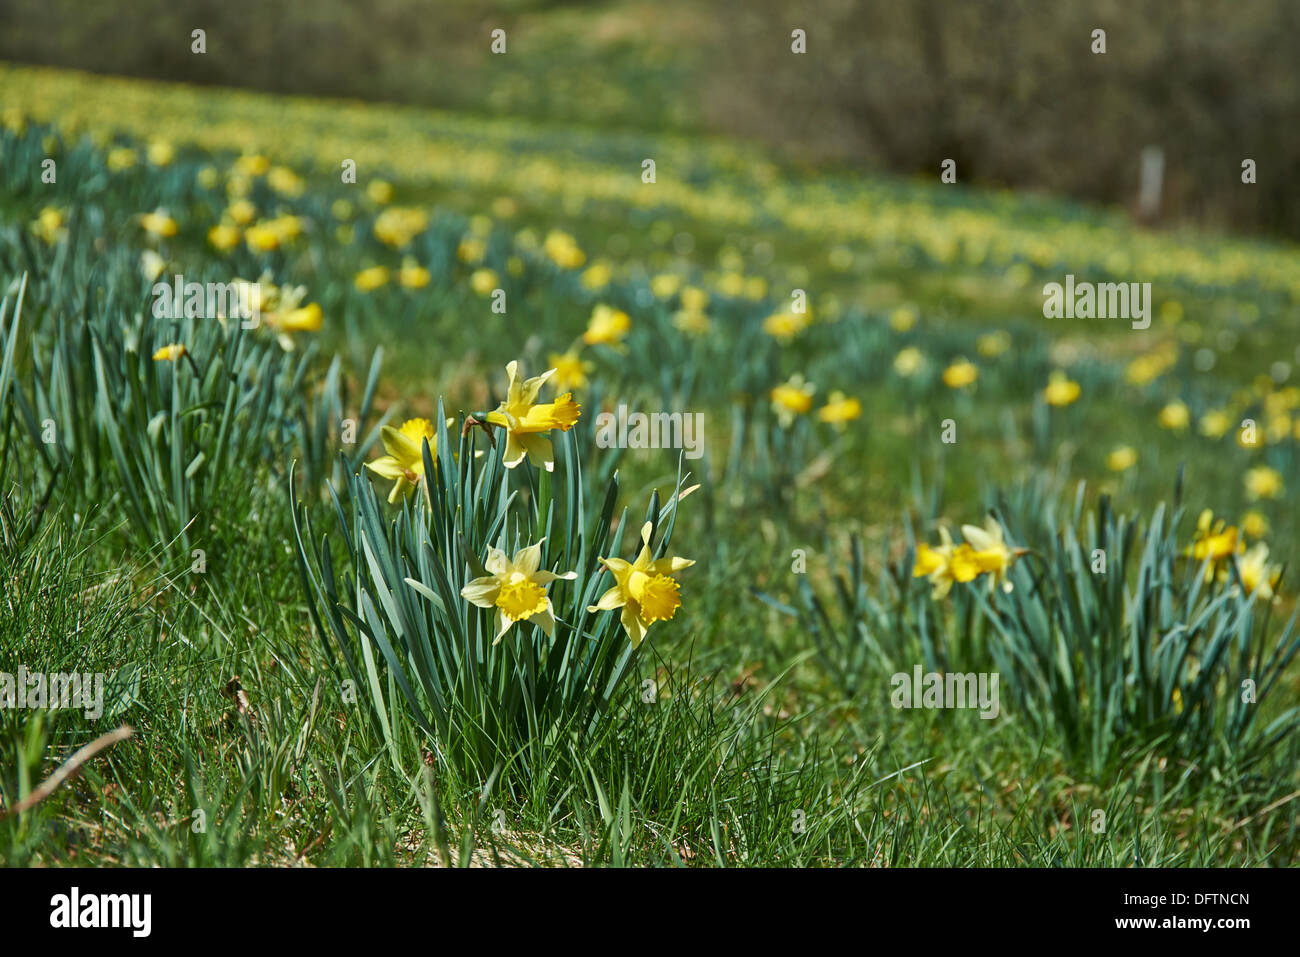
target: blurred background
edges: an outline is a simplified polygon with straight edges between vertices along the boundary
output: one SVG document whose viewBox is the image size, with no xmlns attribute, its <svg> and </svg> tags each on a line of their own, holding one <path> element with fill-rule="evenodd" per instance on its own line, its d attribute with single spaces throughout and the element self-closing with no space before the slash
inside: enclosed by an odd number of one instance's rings
<svg viewBox="0 0 1300 957">
<path fill-rule="evenodd" d="M 240 86 L 285 93 L 354 97 L 616 129 L 741 136 L 774 149 L 789 162 L 833 169 L 937 176 L 942 159 L 954 159 L 961 183 L 1045 191 L 1122 206 L 1150 223 L 1202 224 L 1239 233 L 1300 237 L 1300 125 L 1300 70 L 1296 70 L 1295 39 L 1300 33 L 1300 3 L 1289 0 L 1091 0 L 1050 5 L 1030 0 L 894 1 L 808 0 L 796 6 L 774 0 L 612 0 L 608 2 L 507 0 L 281 0 L 272 4 L 217 0 L 0 0 L 0 59 L 194 83 Z M 1141 155 L 1163 157 L 1158 205 L 1139 208 Z M 190 31 L 201 27 L 207 34 L 208 56 L 190 54 Z M 1245 157 L 1257 162 L 1258 183 L 1243 189 L 1240 168 Z M 506 30 L 507 55 L 492 55 L 489 46 L 492 29 Z M 791 31 L 806 31 L 807 54 L 791 54 Z M 1095 29 L 1105 29 L 1106 53 L 1092 53 Z"/>
</svg>

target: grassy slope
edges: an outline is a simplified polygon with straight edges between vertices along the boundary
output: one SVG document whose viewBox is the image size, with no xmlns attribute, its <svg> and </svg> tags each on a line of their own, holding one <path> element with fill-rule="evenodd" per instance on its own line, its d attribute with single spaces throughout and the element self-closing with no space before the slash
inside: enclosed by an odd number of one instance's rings
<svg viewBox="0 0 1300 957">
<path fill-rule="evenodd" d="M 860 307 L 880 329 L 893 306 L 907 302 L 923 317 L 916 330 L 891 336 L 890 349 L 915 342 L 936 357 L 970 350 L 977 333 L 1009 324 L 1018 337 L 1017 362 L 988 363 L 988 398 L 956 402 L 836 364 L 837 326 L 820 327 L 766 370 L 776 377 L 806 365 L 812 378 L 863 394 L 870 432 L 830 441 L 833 468 L 785 508 L 720 501 L 683 534 L 701 565 L 685 615 L 655 643 L 666 707 L 628 709 L 625 736 L 593 759 L 598 785 L 579 782 L 555 806 L 509 805 L 506 834 L 479 833 L 531 856 L 561 848 L 587 861 L 940 864 L 1246 863 L 1295 853 L 1295 812 L 1260 813 L 1294 784 L 1294 752 L 1266 775 L 1191 795 L 1179 771 L 1152 760 L 1091 781 L 1014 721 L 990 725 L 963 714 L 897 714 L 868 700 L 848 702 L 807 661 L 784 673 L 808 648 L 807 636 L 745 595 L 745 583 L 786 591 L 790 547 L 814 549 L 813 576 L 824 582 L 823 554 L 852 526 L 879 540 L 892 536 L 917 462 L 932 481 L 941 454 L 954 515 L 972 514 L 980 488 L 1061 461 L 1071 477 L 1099 479 L 1143 506 L 1168 493 L 1174 462 L 1189 461 L 1198 503 L 1242 509 L 1237 476 L 1250 453 L 1157 429 L 1153 414 L 1173 392 L 1209 408 L 1277 359 L 1276 336 L 1295 325 L 1297 284 L 1294 251 L 1262 245 L 1136 233 L 1112 215 L 1039 201 L 785 172 L 743 148 L 389 109 L 190 91 L 4 68 L 4 101 L 74 133 L 163 137 L 204 150 L 263 150 L 305 173 L 309 197 L 344 195 L 332 171 L 343 156 L 397 183 L 399 200 L 475 215 L 506 195 L 519 207 L 505 229 L 565 227 L 623 271 L 679 269 L 714 289 L 734 267 L 769 280 L 769 300 L 726 307 L 757 321 L 796 284 L 813 290 L 818 312 Z M 311 704 L 324 663 L 302 613 L 279 489 L 249 494 L 260 523 L 221 531 L 229 567 L 258 569 L 186 598 L 141 574 L 76 606 L 111 638 L 97 654 L 116 668 L 145 659 L 150 665 L 132 712 L 145 746 L 124 748 L 34 815 L 0 825 L 6 859 L 17 862 L 424 862 L 434 855 L 421 742 L 408 726 L 391 754 L 371 726 L 335 706 Z M 536 326 L 503 341 L 458 320 L 474 303 L 462 288 L 417 302 L 394 291 L 364 301 L 348 289 L 355 266 L 386 254 L 371 242 L 335 249 L 323 228 L 308 255 L 282 265 L 354 329 L 326 341 L 356 353 L 368 342 L 426 342 L 437 355 L 404 349 L 386 366 L 386 394 L 411 401 L 447 392 L 474 408 L 478 378 L 524 349 L 562 348 L 581 328 L 592 297 L 569 286 L 539 289 L 528 301 Z M 1038 277 L 1060 277 L 1065 266 L 1159 281 L 1184 308 L 1147 338 L 1106 331 L 1053 338 L 1036 317 Z M 1227 327 L 1239 335 L 1212 375 L 1193 375 L 1187 349 L 1171 380 L 1145 390 L 1124 385 L 1116 362 L 1161 340 L 1196 344 Z M 1023 435 L 1052 350 L 1070 352 L 1086 393 L 1041 447 L 1004 435 L 1007 415 Z M 77 737 L 76 728 L 18 726 L 3 746 L 29 749 L 13 766 L 39 777 Z M 43 571 L 80 596 L 79 566 L 93 579 L 117 564 L 123 545 L 113 540 Z M 38 630 L 13 613 L 3 643 L 25 655 L 42 634 L 68 655 L 85 653 L 75 629 Z M 476 781 L 441 783 L 453 844 L 474 812 Z M 1104 479 L 1100 459 L 1119 440 L 1143 449 L 1145 475 Z M 927 423 L 955 407 L 972 433 L 950 454 L 934 446 Z M 142 175 L 103 200 L 111 216 L 151 208 L 149 180 Z M 10 555 L 16 600 L 44 608 L 42 577 Z M 639 826 L 626 836 L 601 798 L 626 793 Z M 1104 840 L 1086 839 L 1080 823 L 1099 805 L 1115 822 Z M 168 254 L 191 264 L 211 258 L 198 231 Z M 5 195 L 6 221 L 30 219 L 37 195 Z M 220 692 L 235 674 L 250 693 L 256 721 Z M 1266 506 L 1280 542 L 1295 542 L 1293 520 L 1281 506 Z M 639 483 L 661 483 L 660 466 L 644 459 L 628 468 Z M 655 156 L 660 178 L 652 192 L 639 183 L 640 158 Z M 79 550 L 68 536 L 31 546 L 38 555 Z M 147 608 L 118 622 L 118 603 L 144 591 Z M 186 826 L 197 806 L 216 824 L 198 836 Z M 210 160 L 196 152 L 177 165 L 182 178 Z M 809 834 L 797 835 L 787 824 L 797 810 L 809 816 Z M 726 385 L 699 398 L 719 412 Z M 600 375 L 617 376 L 618 363 L 602 357 Z"/>
</svg>

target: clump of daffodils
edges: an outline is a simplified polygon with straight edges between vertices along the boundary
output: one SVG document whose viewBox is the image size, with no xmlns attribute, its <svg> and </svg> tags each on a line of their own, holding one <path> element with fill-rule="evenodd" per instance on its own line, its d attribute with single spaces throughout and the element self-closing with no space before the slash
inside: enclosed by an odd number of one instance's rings
<svg viewBox="0 0 1300 957">
<path fill-rule="evenodd" d="M 650 546 L 652 523 L 646 521 L 641 530 L 642 547 L 634 562 L 615 557 L 599 559 L 615 579 L 615 584 L 602 595 L 596 605 L 588 607 L 588 613 L 622 608 L 621 623 L 634 648 L 638 648 L 652 623 L 673 618 L 681 604 L 678 583 L 673 575 L 694 564 L 693 560 L 672 556 L 653 559 Z"/>
<path fill-rule="evenodd" d="M 550 403 L 538 403 L 541 387 L 558 371 L 554 368 L 538 376 L 526 379 L 520 374 L 518 361 L 511 361 L 506 368 L 509 379 L 507 395 L 497 408 L 486 416 L 488 423 L 504 428 L 507 436 L 503 462 L 507 468 L 517 467 L 526 457 L 534 466 L 550 472 L 554 470 L 553 446 L 548 434 L 553 430 L 569 431 L 580 417 L 580 405 L 572 399 L 572 393 L 564 393 Z"/>
<path fill-rule="evenodd" d="M 1011 548 L 1006 544 L 1001 526 L 990 516 L 983 528 L 972 525 L 962 525 L 961 530 L 964 542 L 954 543 L 947 528 L 940 527 L 941 544 L 935 548 L 923 542 L 918 545 L 912 577 L 928 577 L 933 585 L 932 598 L 939 599 L 947 596 L 954 582 L 970 583 L 982 575 L 987 576 L 990 591 L 1000 586 L 1003 591 L 1010 592 L 1013 588 L 1008 576 L 1016 559 L 1028 550 L 1020 548 Z"/>
</svg>

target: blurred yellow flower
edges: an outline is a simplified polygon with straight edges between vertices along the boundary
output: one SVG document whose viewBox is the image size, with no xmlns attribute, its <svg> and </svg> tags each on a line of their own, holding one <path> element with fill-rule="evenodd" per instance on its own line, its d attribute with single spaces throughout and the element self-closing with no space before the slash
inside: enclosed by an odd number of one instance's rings
<svg viewBox="0 0 1300 957">
<path fill-rule="evenodd" d="M 976 347 L 978 354 L 987 358 L 996 358 L 1007 352 L 1012 344 L 1011 335 L 1004 330 L 1000 330 L 980 336 L 977 340 Z"/>
<path fill-rule="evenodd" d="M 1063 371 L 1057 370 L 1051 373 L 1048 384 L 1045 388 L 1043 393 L 1045 401 L 1050 405 L 1056 407 L 1064 407 L 1070 405 L 1078 399 L 1081 390 L 1078 383 L 1069 379 Z"/>
<path fill-rule="evenodd" d="M 909 307 L 902 306 L 897 308 L 891 313 L 890 320 L 890 324 L 894 331 L 900 333 L 904 333 L 908 331 L 915 325 L 917 318 L 917 314 L 915 310 Z"/>
<path fill-rule="evenodd" d="M 64 212 L 56 207 L 46 206 L 40 212 L 37 219 L 31 224 L 32 231 L 39 238 L 49 245 L 53 245 L 61 239 L 66 233 Z"/>
<path fill-rule="evenodd" d="M 124 147 L 118 147 L 109 151 L 106 156 L 106 165 L 110 172 L 118 172 L 135 167 L 137 160 L 137 155 L 134 150 Z"/>
<path fill-rule="evenodd" d="M 486 268 L 474 270 L 470 277 L 470 286 L 475 293 L 481 296 L 489 296 L 498 288 L 499 278 L 494 270 Z"/>
<path fill-rule="evenodd" d="M 594 263 L 583 272 L 580 281 L 583 287 L 591 291 L 599 291 L 608 286 L 612 278 L 612 266 L 602 261 Z"/>
<path fill-rule="evenodd" d="M 160 348 L 153 353 L 152 358 L 155 361 L 174 361 L 185 355 L 186 350 L 183 344 L 169 344 Z"/>
<path fill-rule="evenodd" d="M 149 142 L 146 152 L 148 162 L 154 166 L 161 167 L 169 165 L 175 157 L 175 149 L 171 143 L 160 139 L 154 139 Z"/>
<path fill-rule="evenodd" d="M 421 266 L 413 259 L 405 258 L 399 272 L 399 282 L 403 287 L 413 289 L 425 288 L 431 280 L 431 275 L 428 269 Z"/>
<path fill-rule="evenodd" d="M 1255 510 L 1250 510 L 1242 517 L 1241 528 L 1246 535 L 1257 539 L 1266 536 L 1269 531 L 1269 524 L 1264 515 Z"/>
<path fill-rule="evenodd" d="M 943 381 L 949 388 L 956 389 L 973 384 L 978 379 L 978 369 L 974 364 L 963 358 L 959 358 L 947 367 L 942 374 Z"/>
<path fill-rule="evenodd" d="M 223 252 L 228 251 L 238 245 L 242 237 L 240 230 L 235 226 L 223 223 L 211 227 L 208 233 L 208 242 L 216 249 Z"/>
<path fill-rule="evenodd" d="M 862 406 L 860 400 L 854 397 L 847 397 L 842 391 L 836 390 L 829 396 L 827 404 L 818 410 L 817 416 L 819 421 L 830 424 L 842 431 L 846 428 L 848 423 L 859 418 L 862 413 Z"/>
<path fill-rule="evenodd" d="M 1258 466 L 1248 470 L 1245 476 L 1244 482 L 1247 495 L 1252 500 L 1278 498 L 1284 489 L 1283 478 L 1280 472 L 1267 466 Z"/>
<path fill-rule="evenodd" d="M 395 249 L 403 248 L 428 227 L 428 214 L 422 210 L 406 207 L 388 207 L 376 217 L 373 228 L 374 236 L 387 245 Z"/>
<path fill-rule="evenodd" d="M 246 199 L 238 199 L 228 205 L 225 216 L 238 226 L 246 226 L 253 222 L 257 214 L 256 206 L 250 201 Z"/>
<path fill-rule="evenodd" d="M 481 239 L 474 237 L 465 237 L 458 243 L 457 252 L 457 258 L 462 262 L 468 265 L 472 265 L 481 261 L 485 257 L 487 246 Z"/>
<path fill-rule="evenodd" d="M 693 286 L 687 286 L 681 290 L 681 301 L 682 309 L 689 312 L 703 312 L 707 307 L 710 301 L 710 295 L 705 291 Z"/>
<path fill-rule="evenodd" d="M 387 181 L 380 179 L 373 179 L 366 185 L 366 195 L 370 200 L 379 205 L 386 205 L 392 201 L 394 194 L 393 186 Z"/>
<path fill-rule="evenodd" d="M 1225 410 L 1218 409 L 1207 412 L 1200 420 L 1198 426 L 1200 433 L 1204 436 L 1217 439 L 1226 434 L 1233 426 L 1232 418 Z"/>
<path fill-rule="evenodd" d="M 268 186 L 278 194 L 292 198 L 300 197 L 305 189 L 305 181 L 288 167 L 276 166 L 269 170 L 266 180 Z"/>
<path fill-rule="evenodd" d="M 681 277 L 675 274 L 666 273 L 654 276 L 649 283 L 653 295 L 660 299 L 667 299 L 676 294 L 682 283 Z"/>
<path fill-rule="evenodd" d="M 624 312 L 603 304 L 598 304 L 594 309 L 587 328 L 582 337 L 584 343 L 590 345 L 602 344 L 616 345 L 629 333 L 631 324 L 630 317 Z"/>
<path fill-rule="evenodd" d="M 575 269 L 583 265 L 586 260 L 586 255 L 577 244 L 574 238 L 568 234 L 554 229 L 547 236 L 543 244 L 543 250 L 546 256 L 559 266 L 566 269 Z"/>
<path fill-rule="evenodd" d="M 1280 581 L 1282 572 L 1281 567 L 1268 562 L 1269 547 L 1261 541 L 1245 552 L 1237 561 L 1237 568 L 1245 593 L 1252 598 L 1267 601 L 1276 599 L 1275 591 Z"/>
<path fill-rule="evenodd" d="M 265 156 L 256 154 L 247 154 L 235 159 L 234 169 L 243 177 L 256 177 L 264 175 L 270 169 L 270 162 Z"/>
<path fill-rule="evenodd" d="M 786 382 L 778 385 L 771 390 L 770 395 L 771 404 L 781 425 L 785 427 L 792 425 L 796 417 L 808 413 L 812 407 L 812 397 L 817 389 L 814 384 L 805 381 L 801 374 L 796 373 Z"/>
<path fill-rule="evenodd" d="M 1125 471 L 1136 465 L 1138 458 L 1136 450 L 1130 446 L 1122 445 L 1112 450 L 1107 456 L 1106 465 L 1109 470 L 1117 472 Z"/>
<path fill-rule="evenodd" d="M 140 266 L 142 276 L 151 283 L 155 282 L 167 267 L 166 260 L 156 252 L 152 250 L 145 250 L 141 255 Z"/>
<path fill-rule="evenodd" d="M 177 222 L 168 215 L 167 209 L 160 208 L 152 213 L 141 214 L 140 219 L 141 226 L 152 238 L 167 238 L 175 236 L 178 230 Z"/>
<path fill-rule="evenodd" d="M 1187 428 L 1190 422 L 1191 416 L 1189 408 L 1179 400 L 1173 400 L 1165 405 L 1158 415 L 1158 422 L 1161 427 L 1172 430 L 1179 431 Z"/>
<path fill-rule="evenodd" d="M 548 355 L 548 364 L 554 368 L 554 384 L 557 389 L 583 389 L 589 385 L 589 374 L 594 368 L 594 363 L 583 359 L 574 349 L 562 354 L 553 352 Z"/>
<path fill-rule="evenodd" d="M 370 292 L 387 284 L 390 280 L 390 273 L 388 267 L 377 265 L 360 270 L 354 278 L 354 287 L 362 292 Z"/>
<path fill-rule="evenodd" d="M 924 357 L 921 351 L 916 347 L 904 347 L 896 356 L 893 365 L 895 371 L 900 377 L 908 378 L 916 374 L 924 364 Z"/>
<path fill-rule="evenodd" d="M 763 331 L 781 343 L 788 343 L 807 326 L 807 319 L 806 314 L 799 314 L 792 312 L 778 312 L 767 317 L 763 323 Z"/>
<path fill-rule="evenodd" d="M 1192 544 L 1185 553 L 1198 563 L 1209 561 L 1211 565 L 1206 572 L 1207 581 L 1212 575 L 1214 570 L 1213 565 L 1231 557 L 1238 552 L 1241 546 L 1239 530 L 1233 526 L 1229 526 L 1221 519 L 1216 521 L 1211 510 L 1205 508 L 1198 517 L 1197 531 Z"/>
</svg>

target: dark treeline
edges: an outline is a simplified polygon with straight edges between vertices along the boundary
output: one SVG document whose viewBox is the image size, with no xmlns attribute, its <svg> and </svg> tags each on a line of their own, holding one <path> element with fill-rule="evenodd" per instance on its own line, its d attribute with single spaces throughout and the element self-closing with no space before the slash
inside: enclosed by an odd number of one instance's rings
<svg viewBox="0 0 1300 957">
<path fill-rule="evenodd" d="M 695 126 L 764 140 L 803 160 L 937 178 L 942 160 L 955 159 L 960 182 L 1045 190 L 1134 208 L 1142 149 L 1158 146 L 1165 159 L 1160 215 L 1163 222 L 1193 220 L 1237 231 L 1300 235 L 1300 77 L 1295 51 L 1300 34 L 1300 4 L 1293 0 L 867 0 L 729 0 L 655 4 L 481 0 L 275 0 L 267 2 L 220 0 L 0 0 L 0 58 L 187 82 L 244 86 L 280 92 L 372 98 L 458 108 L 487 108 L 496 67 L 486 41 L 490 28 L 539 23 L 550 12 L 599 16 L 628 7 L 651 39 L 676 10 L 692 20 L 694 82 L 652 93 L 696 99 Z M 592 59 L 567 61 L 548 46 L 547 61 L 528 70 L 536 83 L 588 66 Z M 192 56 L 187 38 L 198 26 L 220 45 L 206 56 Z M 1242 185 L 1242 160 L 1256 161 L 1258 183 Z M 807 53 L 791 52 L 791 31 L 806 31 Z M 517 71 L 529 45 L 515 40 L 509 68 Z M 1106 53 L 1093 53 L 1095 29 L 1105 29 Z M 607 42 L 593 27 L 590 45 Z M 646 120 L 629 114 L 625 126 Z"/>
</svg>

